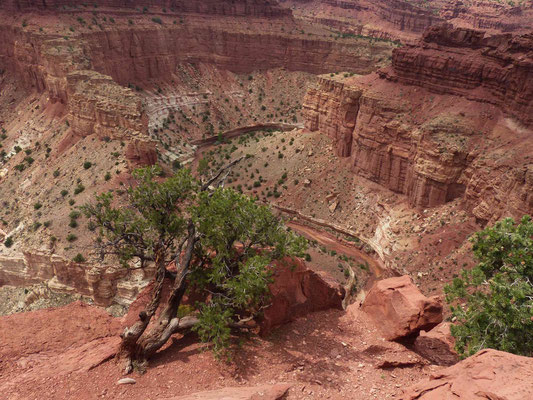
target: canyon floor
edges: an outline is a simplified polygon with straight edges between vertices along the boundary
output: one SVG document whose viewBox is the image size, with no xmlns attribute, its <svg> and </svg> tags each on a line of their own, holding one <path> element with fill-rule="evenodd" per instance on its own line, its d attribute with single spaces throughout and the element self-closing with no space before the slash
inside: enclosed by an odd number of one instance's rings
<svg viewBox="0 0 533 400">
<path fill-rule="evenodd" d="M 125 399 L 180 400 L 179 396 L 219 388 L 288 383 L 287 399 L 401 399 L 408 387 L 443 370 L 413 351 L 413 339 L 390 342 L 361 305 L 371 287 L 384 278 L 406 276 L 423 295 L 444 298 L 443 287 L 474 263 L 470 235 L 500 219 L 533 214 L 533 7 L 530 1 L 375 0 L 172 0 L 167 2 L 100 0 L 88 4 L 79 0 L 7 0 L 0 2 L 0 394 L 10 400 L 45 399 Z M 96 226 L 88 221 L 79 208 L 103 191 L 113 193 L 115 203 L 124 207 L 136 167 L 158 164 L 167 178 L 184 167 L 203 180 L 237 157 L 242 160 L 229 172 L 224 184 L 269 206 L 288 228 L 310 240 L 304 265 L 306 273 L 321 277 L 345 296 L 341 306 L 294 318 L 262 337 L 256 332 L 233 337 L 232 360 L 219 359 L 193 334 L 173 337 L 152 360 L 145 374 L 132 373 L 135 384 L 116 384 L 123 377 L 113 358 L 120 340 L 119 335 L 135 313 L 127 310 L 152 280 L 152 268 L 122 269 L 116 259 L 104 261 L 95 250 Z M 449 319 L 450 310 L 444 305 L 440 316 Z M 303 282 L 296 283 L 293 292 L 303 291 Z"/>
</svg>

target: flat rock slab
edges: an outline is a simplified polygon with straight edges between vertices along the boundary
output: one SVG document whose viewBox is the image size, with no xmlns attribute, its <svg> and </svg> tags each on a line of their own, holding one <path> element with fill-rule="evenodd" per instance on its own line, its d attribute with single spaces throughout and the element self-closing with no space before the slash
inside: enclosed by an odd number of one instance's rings
<svg viewBox="0 0 533 400">
<path fill-rule="evenodd" d="M 450 367 L 443 369 L 436 373 L 427 380 L 422 381 L 407 389 L 401 399 L 406 400 L 449 400 L 453 399 L 472 400 L 520 400 L 533 399 L 533 358 L 525 357 L 491 349 L 485 349 L 466 359 Z"/>
<path fill-rule="evenodd" d="M 278 383 L 280 384 L 268 385 L 264 385 L 252 387 L 230 387 L 209 391 L 201 392 L 189 395 L 170 398 L 164 400 L 274 400 L 281 399 L 287 392 L 291 386 L 291 385 L 284 383 Z"/>
</svg>

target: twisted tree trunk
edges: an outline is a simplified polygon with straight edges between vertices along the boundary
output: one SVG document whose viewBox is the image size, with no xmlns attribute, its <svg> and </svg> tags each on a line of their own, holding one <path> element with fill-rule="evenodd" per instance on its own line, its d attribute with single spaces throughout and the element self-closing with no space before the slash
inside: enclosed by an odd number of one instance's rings
<svg viewBox="0 0 533 400">
<path fill-rule="evenodd" d="M 178 272 L 174 280 L 173 287 L 165 308 L 161 313 L 152 328 L 148 332 L 146 330 L 160 305 L 164 279 L 167 271 L 164 257 L 156 256 L 157 271 L 150 301 L 144 310 L 139 313 L 139 319 L 131 326 L 126 328 L 121 335 L 122 341 L 116 358 L 126 374 L 132 372 L 135 367 L 142 371 L 150 357 L 166 343 L 171 336 L 179 331 L 189 330 L 199 321 L 194 317 L 178 318 L 178 310 L 188 285 L 187 277 L 192 259 L 195 245 L 197 241 L 194 224 L 190 221 L 189 225 L 186 250 L 182 262 L 177 262 Z M 180 254 L 175 258 L 179 260 Z"/>
</svg>

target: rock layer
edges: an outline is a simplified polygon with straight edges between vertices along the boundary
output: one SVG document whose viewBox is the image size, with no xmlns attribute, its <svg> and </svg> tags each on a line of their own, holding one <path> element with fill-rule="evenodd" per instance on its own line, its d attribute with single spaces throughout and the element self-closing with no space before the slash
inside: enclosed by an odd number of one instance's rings
<svg viewBox="0 0 533 400">
<path fill-rule="evenodd" d="M 141 270 L 132 270 L 106 265 L 91 265 L 70 261 L 58 256 L 39 253 L 31 253 L 27 252 L 17 256 L 0 256 L 0 285 L 26 286 L 45 281 L 50 289 L 60 292 L 77 293 L 92 298 L 97 305 L 107 306 L 115 302 L 121 304 L 129 304 L 134 300 L 140 287 L 146 285 L 149 272 Z"/>
</svg>

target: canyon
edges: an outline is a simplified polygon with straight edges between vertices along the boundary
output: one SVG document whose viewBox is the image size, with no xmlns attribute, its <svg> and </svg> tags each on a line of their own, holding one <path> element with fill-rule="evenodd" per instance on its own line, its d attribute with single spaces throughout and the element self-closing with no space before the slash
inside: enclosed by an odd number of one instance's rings
<svg viewBox="0 0 533 400">
<path fill-rule="evenodd" d="M 528 58 L 533 44 L 531 35 L 485 37 L 480 32 L 463 28 L 454 29 L 449 25 L 440 25 L 428 30 L 419 44 L 393 50 L 392 66 L 365 77 L 321 77 L 315 87 L 309 91 L 303 105 L 307 130 L 324 132 L 334 140 L 336 156 L 350 158 L 351 167 L 354 172 L 392 190 L 406 195 L 411 206 L 420 208 L 438 206 L 457 198 L 464 200 L 465 205 L 482 222 L 494 221 L 506 213 L 517 216 L 530 213 L 532 209 L 531 188 L 531 154 L 524 138 L 530 134 L 533 92 L 531 84 L 532 64 Z M 487 169 L 498 172 L 499 178 L 492 172 L 489 186 L 483 186 Z M 494 140 L 499 146 L 486 145 Z M 508 157 L 503 148 L 510 150 Z"/>
<path fill-rule="evenodd" d="M 142 3 L 131 0 L 4 0 L 0 5 L 0 301 L 14 292 L 15 306 L 5 308 L 8 314 L 54 304 L 50 291 L 80 301 L 58 309 L 34 311 L 0 318 L 0 331 L 33 325 L 33 335 L 48 346 L 33 352 L 22 336 L 14 335 L 8 347 L 0 345 L 0 353 L 10 359 L 0 369 L 13 399 L 36 397 L 35 389 L 19 385 L 21 377 L 47 390 L 44 398 L 92 398 L 83 391 L 92 381 L 102 398 L 174 398 L 178 396 L 217 396 L 225 386 L 228 394 L 273 392 L 272 398 L 436 398 L 457 381 L 466 395 L 461 368 L 491 369 L 499 358 L 510 364 L 515 358 L 491 350 L 445 369 L 459 360 L 450 341 L 449 310 L 443 303 L 443 286 L 474 263 L 469 236 L 504 217 L 520 218 L 533 212 L 533 11 L 531 2 L 462 1 L 272 0 L 148 0 Z M 158 164 L 166 177 L 186 166 L 196 172 L 203 163 L 211 171 L 238 157 L 244 160 L 228 172 L 226 185 L 267 205 L 294 231 L 310 240 L 306 261 L 298 260 L 294 269 L 281 271 L 270 289 L 275 299 L 264 314 L 263 336 L 242 343 L 243 352 L 229 370 L 204 351 L 208 347 L 187 338 L 182 350 L 175 340 L 157 356 L 147 376 L 134 376 L 142 384 L 116 385 L 119 375 L 107 360 L 115 355 L 119 329 L 135 319 L 155 273 L 150 266 L 121 267 L 117 261 L 103 261 L 94 248 L 96 229 L 78 209 L 101 192 L 113 192 L 116 204 L 124 205 L 135 167 Z M 45 325 L 48 319 L 60 321 L 75 338 L 60 337 Z M 526 373 L 532 366 L 526 357 L 515 360 Z M 55 377 L 46 372 L 46 365 L 63 365 Z M 189 381 L 170 386 L 177 371 Z M 64 320 L 67 312 L 80 314 L 80 322 Z M 158 387 L 156 374 L 169 382 L 168 388 Z M 501 398 L 515 400 L 506 392 Z"/>
</svg>

